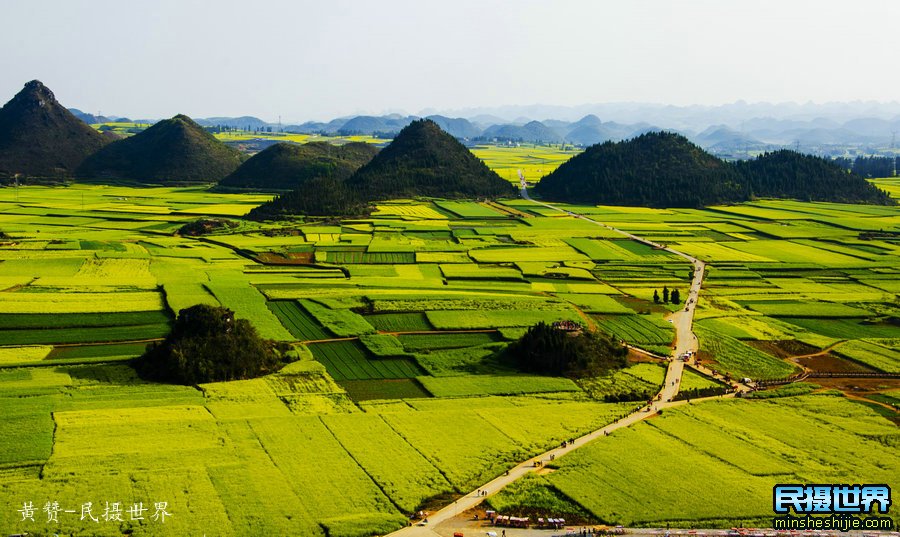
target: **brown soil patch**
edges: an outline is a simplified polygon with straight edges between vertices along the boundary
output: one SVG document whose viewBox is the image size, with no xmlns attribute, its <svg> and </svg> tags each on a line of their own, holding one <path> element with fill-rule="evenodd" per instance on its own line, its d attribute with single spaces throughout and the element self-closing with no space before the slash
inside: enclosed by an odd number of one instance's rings
<svg viewBox="0 0 900 537">
<path fill-rule="evenodd" d="M 822 349 L 811 345 L 794 340 L 764 341 L 753 340 L 744 342 L 749 345 L 762 351 L 783 359 L 795 356 L 812 354 L 820 352 Z"/>
<path fill-rule="evenodd" d="M 874 370 L 855 362 L 841 358 L 831 353 L 823 354 L 793 359 L 793 361 L 802 366 L 816 372 L 832 372 L 836 373 L 853 372 L 876 372 Z"/>
<path fill-rule="evenodd" d="M 255 256 L 258 261 L 264 264 L 275 265 L 303 265 L 312 263 L 313 256 L 313 252 L 291 253 L 286 257 L 280 254 L 272 252 L 264 252 Z"/>
<path fill-rule="evenodd" d="M 882 391 L 900 389 L 900 379 L 868 378 L 810 378 L 806 381 L 828 388 L 837 389 L 846 392 L 859 394 L 880 392 Z"/>
</svg>

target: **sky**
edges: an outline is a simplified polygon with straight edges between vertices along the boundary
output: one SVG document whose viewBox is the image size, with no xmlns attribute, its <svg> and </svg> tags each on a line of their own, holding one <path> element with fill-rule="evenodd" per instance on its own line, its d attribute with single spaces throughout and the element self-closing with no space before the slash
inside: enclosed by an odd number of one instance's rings
<svg viewBox="0 0 900 537">
<path fill-rule="evenodd" d="M 2 0 L 0 36 L 0 103 L 10 98 L 30 79 L 41 79 L 67 107 L 135 118 L 161 118 L 183 113 L 196 117 L 253 115 L 269 121 L 325 120 L 350 114 L 417 113 L 421 111 L 536 104 L 571 106 L 589 103 L 632 102 L 717 105 L 736 101 L 761 102 L 897 101 L 900 78 L 896 54 L 900 3 L 895 0 L 608 0 L 376 0 L 154 0 Z"/>
</svg>

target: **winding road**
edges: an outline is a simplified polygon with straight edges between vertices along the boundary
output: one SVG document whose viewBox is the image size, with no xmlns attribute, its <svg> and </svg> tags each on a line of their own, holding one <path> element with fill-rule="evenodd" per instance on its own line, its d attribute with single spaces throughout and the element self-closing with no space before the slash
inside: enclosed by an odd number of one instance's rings
<svg viewBox="0 0 900 537">
<path fill-rule="evenodd" d="M 615 422 L 578 438 L 564 447 L 558 447 L 521 463 L 498 477 L 436 512 L 430 513 L 427 518 L 428 524 L 406 527 L 389 535 L 399 537 L 435 537 L 443 534 L 452 535 L 453 530 L 444 526 L 438 534 L 437 526 L 478 505 L 486 498 L 513 482 L 541 467 L 536 462 L 543 463 L 564 455 L 592 441 L 605 436 L 618 429 L 626 427 L 655 415 L 661 410 L 687 404 L 687 401 L 672 401 L 679 390 L 685 362 L 678 358 L 688 352 L 697 352 L 700 343 L 692 331 L 693 318 L 706 267 L 705 263 L 684 253 L 610 226 L 582 215 L 565 210 L 544 202 L 534 200 L 529 196 L 523 173 L 519 169 L 520 193 L 523 199 L 592 223 L 657 249 L 666 251 L 690 261 L 694 268 L 693 278 L 684 308 L 672 314 L 670 318 L 676 331 L 676 338 L 672 356 L 669 361 L 664 385 L 651 406 L 643 405 L 637 410 Z M 478 493 L 485 492 L 486 496 Z"/>
</svg>

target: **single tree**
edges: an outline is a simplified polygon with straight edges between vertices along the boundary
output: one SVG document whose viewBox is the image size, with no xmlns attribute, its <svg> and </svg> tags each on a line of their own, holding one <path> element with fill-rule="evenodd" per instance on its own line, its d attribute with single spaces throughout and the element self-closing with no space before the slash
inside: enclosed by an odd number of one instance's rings
<svg viewBox="0 0 900 537">
<path fill-rule="evenodd" d="M 654 294 L 653 297 L 654 303 L 659 304 L 660 300 L 659 292 L 658 290 L 654 290 Z"/>
<path fill-rule="evenodd" d="M 663 301 L 664 303 L 669 302 L 669 297 L 670 293 L 668 287 L 664 285 L 663 292 Z"/>
<path fill-rule="evenodd" d="M 678 304 L 681 302 L 680 299 L 680 292 L 676 289 L 671 292 L 671 296 L 670 296 L 672 304 Z"/>
</svg>

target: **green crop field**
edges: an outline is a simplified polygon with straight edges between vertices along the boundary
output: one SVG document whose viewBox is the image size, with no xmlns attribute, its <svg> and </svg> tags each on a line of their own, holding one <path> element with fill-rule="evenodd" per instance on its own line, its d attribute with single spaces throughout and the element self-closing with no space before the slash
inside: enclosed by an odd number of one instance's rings
<svg viewBox="0 0 900 537">
<path fill-rule="evenodd" d="M 768 526 L 772 519 L 772 485 L 793 479 L 799 482 L 837 481 L 883 482 L 892 480 L 898 470 L 896 458 L 888 455 L 892 447 L 868 435 L 877 434 L 897 438 L 896 426 L 861 405 L 833 396 L 811 396 L 762 403 L 738 401 L 694 405 L 667 412 L 664 416 L 616 433 L 553 463 L 558 469 L 546 478 L 552 486 L 605 523 L 660 527 L 669 523 L 676 526 L 697 525 L 703 527 L 739 524 Z M 646 492 L 651 489 L 664 496 L 666 501 L 647 503 Z M 653 467 L 638 464 L 622 467 L 622 460 L 654 460 Z M 591 483 L 607 483 L 599 495 Z M 721 486 L 741 483 L 721 495 Z M 670 486 L 660 487 L 658 481 L 664 478 Z"/>
<path fill-rule="evenodd" d="M 239 218 L 271 195 L 218 193 L 201 188 L 100 186 L 75 183 L 66 187 L 24 186 L 0 190 L 0 405 L 0 502 L 0 527 L 11 533 L 47 534 L 43 519 L 21 523 L 18 507 L 58 500 L 65 509 L 80 509 L 83 502 L 167 502 L 174 517 L 163 526 L 149 520 L 95 525 L 71 516 L 60 525 L 61 534 L 359 536 L 383 534 L 405 525 L 411 512 L 449 502 L 560 442 L 614 421 L 657 392 L 665 376 L 664 363 L 636 363 L 607 377 L 577 379 L 524 375 L 497 356 L 534 323 L 570 320 L 659 354 L 669 354 L 675 333 L 664 316 L 679 307 L 653 303 L 653 290 L 688 289 L 691 268 L 684 260 L 583 220 L 521 199 L 495 201 L 421 199 L 379 201 L 369 217 L 259 223 Z M 734 377 L 783 378 L 798 370 L 788 357 L 830 348 L 822 360 L 852 361 L 872 370 L 898 372 L 900 249 L 889 233 L 900 231 L 897 208 L 761 200 L 705 209 L 563 206 L 570 210 L 662 242 L 710 262 L 695 316 L 702 361 Z M 603 523 L 729 528 L 741 522 L 764 524 L 775 482 L 896 482 L 896 417 L 889 412 L 899 387 L 893 379 L 866 380 L 865 392 L 854 392 L 849 380 L 836 386 L 866 399 L 871 408 L 825 391 L 833 385 L 796 384 L 756 393 L 745 401 L 696 402 L 620 431 L 555 462 L 555 470 L 518 484 L 496 501 L 511 513 L 526 495 Z M 143 382 L 128 363 L 151 341 L 166 336 L 180 310 L 199 303 L 227 306 L 267 338 L 294 344 L 301 359 L 263 378 L 188 387 Z M 575 153 L 566 147 L 480 145 L 473 150 L 506 179 L 516 182 L 518 169 L 534 182 Z M 175 232 L 201 216 L 227 217 L 239 226 L 196 239 Z M 702 390 L 719 386 L 701 374 L 685 372 L 681 390 Z"/>
</svg>

